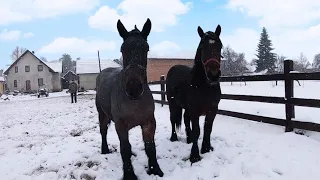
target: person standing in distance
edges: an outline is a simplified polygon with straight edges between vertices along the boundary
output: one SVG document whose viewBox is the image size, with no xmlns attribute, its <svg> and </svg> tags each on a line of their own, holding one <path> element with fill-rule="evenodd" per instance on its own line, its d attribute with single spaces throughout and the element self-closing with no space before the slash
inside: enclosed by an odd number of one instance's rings
<svg viewBox="0 0 320 180">
<path fill-rule="evenodd" d="M 71 97 L 71 103 L 75 103 L 73 102 L 77 103 L 77 96 L 78 86 L 77 84 L 73 79 L 69 86 L 69 90 Z"/>
</svg>

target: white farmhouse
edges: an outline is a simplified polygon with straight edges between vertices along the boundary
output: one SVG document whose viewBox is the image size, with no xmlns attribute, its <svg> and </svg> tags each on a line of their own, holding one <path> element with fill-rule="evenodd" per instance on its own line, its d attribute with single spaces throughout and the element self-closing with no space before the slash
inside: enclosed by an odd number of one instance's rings
<svg viewBox="0 0 320 180">
<path fill-rule="evenodd" d="M 96 87 L 96 78 L 100 72 L 99 67 L 99 61 L 97 60 L 78 60 L 76 64 L 76 71 L 79 78 L 79 87 L 84 89 L 85 90 L 94 90 Z M 101 70 L 111 67 L 121 67 L 121 66 L 112 60 L 101 60 Z"/>
<path fill-rule="evenodd" d="M 50 63 L 46 63 L 41 60 L 36 56 L 31 51 L 27 50 L 3 73 L 6 75 L 7 87 L 9 91 L 17 90 L 23 92 L 33 92 L 37 91 L 39 87 L 44 87 L 48 88 L 50 92 L 54 92 L 61 91 L 61 85 L 60 74 L 62 70 L 62 63 L 51 63 L 54 67 L 50 67 Z"/>
</svg>

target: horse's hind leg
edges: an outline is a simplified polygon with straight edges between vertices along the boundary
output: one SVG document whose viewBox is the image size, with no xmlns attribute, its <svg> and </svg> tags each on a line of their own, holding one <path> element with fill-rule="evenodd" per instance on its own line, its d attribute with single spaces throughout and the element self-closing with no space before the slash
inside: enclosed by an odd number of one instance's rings
<svg viewBox="0 0 320 180">
<path fill-rule="evenodd" d="M 210 139 L 212 130 L 213 123 L 215 118 L 218 111 L 218 107 L 215 107 L 206 117 L 205 119 L 204 130 L 203 142 L 202 143 L 201 152 L 202 154 L 206 153 L 210 151 L 213 151 L 214 149 L 211 145 Z"/>
<path fill-rule="evenodd" d="M 150 175 L 151 174 L 157 175 L 161 177 L 164 175 L 164 174 L 160 168 L 156 158 L 156 149 L 155 145 L 154 138 L 156 127 L 156 122 L 154 117 L 153 117 L 149 119 L 148 119 L 145 124 L 141 125 L 143 138 L 145 145 L 145 151 L 148 157 L 148 166 L 149 168 L 147 173 Z"/>
<path fill-rule="evenodd" d="M 187 139 L 187 143 L 190 144 L 191 142 L 191 134 L 190 119 L 188 110 L 185 110 L 184 115 L 184 120 L 186 135 Z"/>
<path fill-rule="evenodd" d="M 170 141 L 176 141 L 178 140 L 176 132 L 176 126 L 179 127 L 180 127 L 182 119 L 182 108 L 178 106 L 174 105 L 169 105 L 170 114 L 170 118 L 172 129 L 172 131 Z"/>
<path fill-rule="evenodd" d="M 131 145 L 129 141 L 128 133 L 128 129 L 126 125 L 124 125 L 123 121 L 119 120 L 117 121 L 115 121 L 116 132 L 117 132 L 120 142 L 120 153 L 122 158 L 123 166 L 123 180 L 137 180 L 137 176 L 135 175 L 131 160 L 132 153 L 131 149 Z"/>
</svg>

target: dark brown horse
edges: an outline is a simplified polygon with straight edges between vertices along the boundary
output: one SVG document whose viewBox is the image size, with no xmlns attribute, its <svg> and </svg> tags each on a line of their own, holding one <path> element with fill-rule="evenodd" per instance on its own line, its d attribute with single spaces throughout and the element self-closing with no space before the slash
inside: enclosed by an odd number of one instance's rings
<svg viewBox="0 0 320 180">
<path fill-rule="evenodd" d="M 170 113 L 170 117 L 172 128 L 171 141 L 177 141 L 176 126 L 178 129 L 181 125 L 182 117 L 182 109 L 185 109 L 184 117 L 185 127 L 187 139 L 187 143 L 193 143 L 190 156 L 190 160 L 192 163 L 202 160 L 199 154 L 198 139 L 200 134 L 199 119 L 200 116 L 205 115 L 204 135 L 202 144 L 201 153 L 205 153 L 213 150 L 210 141 L 210 137 L 212 129 L 212 125 L 218 110 L 218 105 L 221 98 L 221 92 L 219 80 L 221 73 L 220 68 L 222 43 L 220 39 L 221 28 L 219 24 L 214 33 L 210 31 L 204 33 L 200 25 L 198 28 L 198 33 L 201 39 L 196 54 L 193 67 L 192 68 L 182 65 L 176 65 L 171 68 L 170 69 L 167 74 L 166 85 L 166 90 Z M 190 120 L 192 124 L 192 130 L 190 126 Z"/>
<path fill-rule="evenodd" d="M 154 138 L 156 127 L 156 121 L 154 115 L 155 108 L 154 101 L 152 94 L 147 83 L 147 76 L 146 72 L 147 62 L 147 54 L 149 50 L 149 46 L 147 42 L 147 38 L 151 30 L 151 22 L 148 18 L 141 32 L 136 28 L 128 32 L 119 19 L 117 26 L 118 31 L 124 42 L 121 47 L 123 59 L 123 68 L 106 68 L 97 76 L 97 81 L 96 105 L 99 115 L 100 132 L 102 137 L 101 154 L 110 153 L 107 143 L 107 132 L 108 126 L 112 119 L 115 124 L 115 128 L 120 141 L 120 151 L 123 163 L 123 179 L 128 180 L 133 180 L 137 179 L 132 166 L 131 159 L 132 153 L 128 135 L 129 130 L 136 126 L 141 126 L 142 130 L 143 140 L 145 144 L 145 151 L 148 157 L 148 163 L 149 167 L 148 174 L 158 175 L 162 177 L 163 173 L 158 164 L 156 157 L 156 151 Z"/>
</svg>

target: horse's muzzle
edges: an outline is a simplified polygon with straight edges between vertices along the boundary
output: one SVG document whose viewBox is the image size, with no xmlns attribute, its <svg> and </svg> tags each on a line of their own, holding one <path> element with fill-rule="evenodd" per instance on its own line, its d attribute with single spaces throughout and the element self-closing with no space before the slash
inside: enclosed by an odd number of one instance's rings
<svg viewBox="0 0 320 180">
<path fill-rule="evenodd" d="M 144 86 L 142 80 L 141 80 L 138 78 L 130 78 L 126 81 L 125 85 L 125 89 L 126 93 L 130 100 L 136 100 L 140 98 L 144 92 Z"/>
<path fill-rule="evenodd" d="M 218 84 L 220 80 L 221 72 L 222 71 L 218 70 L 216 71 L 208 71 L 206 72 L 206 76 L 208 84 L 212 85 L 216 85 Z"/>
</svg>

